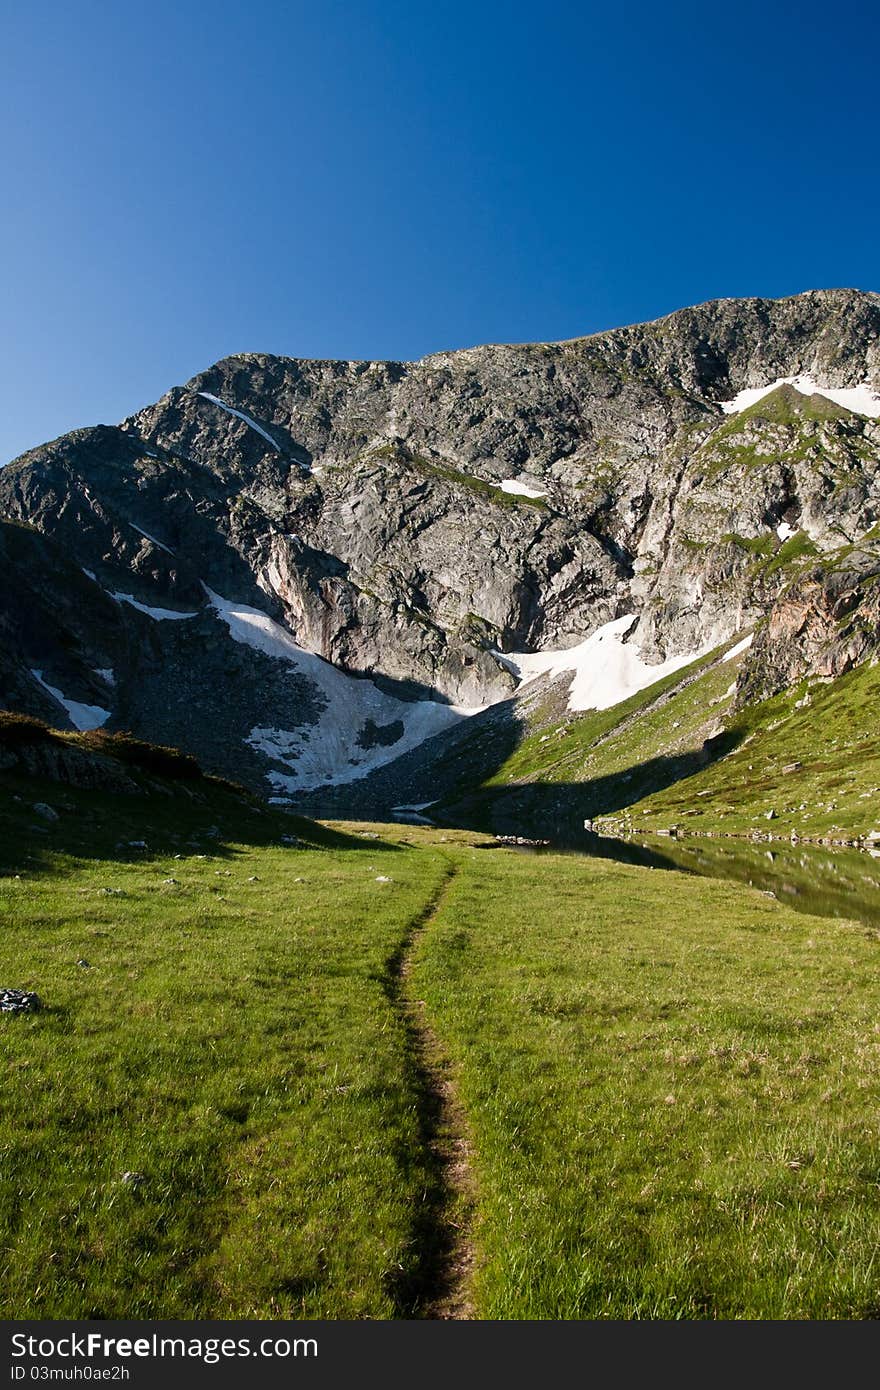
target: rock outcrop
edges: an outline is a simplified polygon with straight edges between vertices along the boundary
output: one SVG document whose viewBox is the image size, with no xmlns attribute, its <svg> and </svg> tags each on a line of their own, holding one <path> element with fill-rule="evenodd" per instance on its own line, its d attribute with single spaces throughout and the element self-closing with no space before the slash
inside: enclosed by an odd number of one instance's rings
<svg viewBox="0 0 880 1390">
<path fill-rule="evenodd" d="M 876 536 L 844 549 L 821 564 L 808 566 L 776 599 L 755 637 L 749 660 L 740 677 L 737 692 L 737 707 L 775 694 L 807 676 L 832 680 L 868 660 L 876 660 L 880 649 L 880 527 Z"/>
</svg>

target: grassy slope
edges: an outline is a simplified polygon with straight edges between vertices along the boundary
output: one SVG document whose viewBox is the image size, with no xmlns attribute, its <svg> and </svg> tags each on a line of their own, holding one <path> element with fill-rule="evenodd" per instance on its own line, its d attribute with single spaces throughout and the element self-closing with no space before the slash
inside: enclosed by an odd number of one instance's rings
<svg viewBox="0 0 880 1390">
<path fill-rule="evenodd" d="M 531 727 L 471 800 L 473 805 L 487 804 L 504 789 L 534 783 L 578 788 L 577 807 L 610 828 L 638 827 L 648 830 L 676 824 L 685 829 L 744 834 L 755 830 L 811 838 L 851 840 L 880 827 L 880 750 L 872 727 L 880 693 L 880 666 L 864 665 L 831 683 L 803 681 L 780 695 L 732 715 L 733 686 L 742 657 L 720 662 L 716 652 L 607 711 L 559 715 L 558 705 L 531 711 Z M 701 755 L 703 743 L 725 731 L 715 762 Z"/>
<path fill-rule="evenodd" d="M 640 761 L 639 752 L 649 747 L 653 753 L 658 745 L 652 734 L 644 737 L 645 719 L 658 718 L 660 728 L 666 728 L 667 697 L 683 682 L 703 673 L 724 649 L 720 649 L 680 672 L 676 672 L 610 709 L 577 715 L 565 714 L 547 723 L 540 709 L 533 714 L 533 728 L 484 785 L 490 787 L 530 780 L 538 775 L 542 781 L 562 783 L 587 780 L 600 766 L 602 775 Z M 701 689 L 720 684 L 719 696 L 729 687 L 736 668 L 723 663 L 716 666 Z M 601 739 L 606 750 L 614 747 L 617 752 L 596 754 L 595 746 Z M 634 758 L 621 749 L 635 749 Z M 671 744 L 682 743 L 681 738 L 672 738 Z M 659 714 L 650 715 L 656 705 Z"/>
<path fill-rule="evenodd" d="M 561 709 L 558 695 L 549 695 L 545 701 L 523 701 L 520 708 L 528 716 L 528 725 L 518 738 L 516 748 L 501 757 L 496 768 L 474 792 L 455 802 L 457 812 L 463 810 L 469 823 L 490 824 L 492 803 L 504 797 L 507 789 L 537 784 L 560 789 L 577 788 L 573 801 L 580 816 L 600 816 L 630 804 L 687 771 L 706 738 L 720 731 L 724 714 L 730 708 L 739 657 L 729 662 L 718 659 L 734 644 L 728 643 L 681 671 L 671 675 L 608 710 L 573 714 Z M 463 770 L 469 765 L 466 753 L 459 755 Z"/>
<path fill-rule="evenodd" d="M 858 416 L 820 394 L 806 397 L 791 386 L 783 385 L 716 428 L 700 446 L 694 457 L 710 480 L 730 467 L 763 468 L 784 460 L 791 463 L 809 460 L 826 465 L 831 462 L 846 470 L 864 451 L 864 441 L 855 435 L 861 422 Z"/>
<path fill-rule="evenodd" d="M 2 1303 L 5 1316 L 398 1317 L 416 1308 L 419 1236 L 431 1176 L 419 1139 L 419 1101 L 406 1036 L 389 994 L 391 962 L 451 871 L 457 875 L 422 940 L 413 985 L 455 1063 L 472 1133 L 479 1190 L 477 1313 L 484 1317 L 868 1316 L 878 1312 L 870 1271 L 878 1235 L 875 932 L 794 914 L 761 894 L 710 881 L 575 858 L 536 858 L 470 848 L 472 837 L 402 826 L 318 828 L 258 813 L 211 787 L 202 801 L 41 791 L 63 814 L 40 836 L 28 811 L 35 787 L 6 781 L 1 799 L 0 984 L 37 989 L 49 1006 L 36 1016 L 0 1016 L 7 1066 L 0 1191 Z M 149 850 L 117 849 L 136 825 Z M 293 827 L 302 847 L 279 844 Z"/>
<path fill-rule="evenodd" d="M 650 829 L 686 821 L 687 829 L 710 829 L 742 834 L 758 829 L 776 834 L 795 833 L 804 838 L 850 839 L 880 828 L 880 753 L 875 728 L 875 714 L 880 696 L 880 666 L 862 666 L 829 684 L 805 681 L 772 699 L 746 709 L 728 721 L 731 734 L 740 745 L 725 758 L 629 808 L 634 823 Z M 797 705 L 809 692 L 809 704 L 798 710 Z"/>
</svg>

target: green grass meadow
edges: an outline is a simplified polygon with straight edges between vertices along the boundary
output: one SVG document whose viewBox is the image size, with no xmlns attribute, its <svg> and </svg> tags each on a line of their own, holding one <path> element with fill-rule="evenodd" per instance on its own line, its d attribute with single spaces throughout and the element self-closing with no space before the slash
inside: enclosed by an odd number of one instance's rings
<svg viewBox="0 0 880 1390">
<path fill-rule="evenodd" d="M 47 1007 L 33 1015 L 0 1015 L 6 1070 L 0 1150 L 0 1306 L 4 1317 L 389 1317 L 408 1312 L 407 1291 L 418 1261 L 411 1234 L 426 1180 L 405 1039 L 387 992 L 390 959 L 447 870 L 442 856 L 327 835 L 323 847 L 252 846 L 208 839 L 180 860 L 165 852 L 124 860 L 41 854 L 38 868 L 0 880 L 1 983 L 37 991 Z"/>
<path fill-rule="evenodd" d="M 740 1318 L 773 1319 L 877 1317 L 880 1310 L 876 1252 L 880 1238 L 880 1120 L 876 1106 L 880 1044 L 877 934 L 860 926 L 795 914 L 754 890 L 680 874 L 575 858 L 525 856 L 482 854 L 478 870 L 458 877 L 434 930 L 423 939 L 415 980 L 459 1068 L 461 1096 L 472 1127 L 481 1204 L 476 1298 L 483 1317 L 533 1319 Z"/>
<path fill-rule="evenodd" d="M 418 926 L 407 990 L 426 1003 L 426 1018 L 455 1080 L 469 1142 L 476 1196 L 472 1304 L 479 1319 L 873 1318 L 880 1315 L 876 1252 L 880 1238 L 878 935 L 858 924 L 804 916 L 740 885 L 574 857 L 521 855 L 466 833 L 399 826 L 315 826 L 245 808 L 217 788 L 190 799 L 66 793 L 58 824 L 32 825 L 26 784 L 8 782 L 0 797 L 0 985 L 36 990 L 46 1006 L 35 1015 L 0 1015 L 5 1072 L 0 1160 L 0 1308 L 5 1318 L 394 1318 L 420 1316 L 435 1174 L 425 1142 L 423 1095 L 394 981 Z M 136 824 L 148 849 L 127 845 Z"/>
</svg>

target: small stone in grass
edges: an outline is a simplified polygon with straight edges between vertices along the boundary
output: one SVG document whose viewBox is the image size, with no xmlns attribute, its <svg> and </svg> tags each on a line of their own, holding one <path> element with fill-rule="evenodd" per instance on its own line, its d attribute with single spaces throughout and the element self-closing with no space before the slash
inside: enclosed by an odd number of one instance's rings
<svg viewBox="0 0 880 1390">
<path fill-rule="evenodd" d="M 145 1175 L 136 1171 L 127 1170 L 121 1174 L 121 1181 L 128 1186 L 136 1187 L 142 1185 L 146 1180 Z"/>
<path fill-rule="evenodd" d="M 43 1006 L 38 996 L 34 993 L 14 988 L 0 989 L 0 1011 L 12 1013 L 35 1012 Z"/>
<path fill-rule="evenodd" d="M 90 962 L 83 958 L 81 958 L 76 961 L 77 966 L 84 968 L 90 968 Z"/>
<path fill-rule="evenodd" d="M 60 818 L 58 812 L 46 803 L 40 802 L 33 804 L 32 810 L 43 819 L 51 823 L 57 822 Z"/>
</svg>

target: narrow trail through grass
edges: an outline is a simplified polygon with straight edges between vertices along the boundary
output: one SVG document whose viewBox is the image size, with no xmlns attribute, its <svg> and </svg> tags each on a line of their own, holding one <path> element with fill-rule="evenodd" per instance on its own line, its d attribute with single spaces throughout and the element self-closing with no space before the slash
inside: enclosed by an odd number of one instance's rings
<svg viewBox="0 0 880 1390">
<path fill-rule="evenodd" d="M 0 1312 L 16 1318 L 167 1319 L 877 1319 L 880 1309 L 875 1257 L 880 1241 L 880 981 L 877 928 L 861 922 L 804 914 L 748 885 L 567 855 L 523 856 L 471 832 L 361 823 L 314 825 L 240 806 L 215 787 L 192 801 L 157 796 L 136 805 L 87 791 L 40 789 L 60 815 L 44 827 L 33 820 L 37 790 L 13 781 L 0 796 L 0 985 L 37 992 L 44 1006 L 32 1014 L 0 1015 L 4 1126 L 0 1151 Z"/>
<path fill-rule="evenodd" d="M 414 1234 L 419 1252 L 418 1260 L 408 1279 L 395 1291 L 399 1315 L 442 1320 L 466 1320 L 475 1316 L 469 1293 L 475 1252 L 471 1236 L 475 1199 L 465 1118 L 451 1073 L 451 1062 L 426 1016 L 425 1002 L 416 997 L 412 987 L 413 959 L 420 942 L 439 914 L 460 867 L 450 859 L 446 875 L 408 931 L 400 949 L 389 962 L 388 997 L 399 1015 L 406 1037 L 411 1069 L 410 1083 L 419 1105 L 418 1123 L 423 1156 L 430 1177 Z"/>
</svg>

